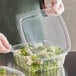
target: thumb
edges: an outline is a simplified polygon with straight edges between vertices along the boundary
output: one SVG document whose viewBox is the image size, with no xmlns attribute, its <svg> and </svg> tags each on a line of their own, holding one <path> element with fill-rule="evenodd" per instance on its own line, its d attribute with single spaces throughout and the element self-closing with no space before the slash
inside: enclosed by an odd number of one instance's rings
<svg viewBox="0 0 76 76">
<path fill-rule="evenodd" d="M 11 48 L 11 46 L 8 41 L 6 37 L 1 33 L 0 34 L 0 39 L 5 48 L 7 49 Z"/>
</svg>

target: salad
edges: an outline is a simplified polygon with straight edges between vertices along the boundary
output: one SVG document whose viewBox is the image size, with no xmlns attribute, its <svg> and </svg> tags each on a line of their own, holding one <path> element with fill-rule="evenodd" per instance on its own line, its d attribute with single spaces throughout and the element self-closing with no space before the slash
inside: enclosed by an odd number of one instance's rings
<svg viewBox="0 0 76 76">
<path fill-rule="evenodd" d="M 59 62 L 58 58 L 53 59 L 53 57 L 58 55 L 62 53 L 62 51 L 59 47 L 53 46 L 48 45 L 36 44 L 35 45 L 29 44 L 29 46 L 31 50 L 32 51 L 28 51 L 28 48 L 25 46 L 19 49 L 16 49 L 14 53 L 15 58 L 17 65 L 21 67 L 23 69 L 29 72 L 36 73 L 37 72 L 50 70 L 55 69 L 59 66 Z M 62 59 L 61 57 L 60 60 Z"/>
<path fill-rule="evenodd" d="M 0 76 L 20 76 L 20 75 L 13 73 L 6 72 L 8 71 L 4 68 L 0 68 Z"/>
</svg>

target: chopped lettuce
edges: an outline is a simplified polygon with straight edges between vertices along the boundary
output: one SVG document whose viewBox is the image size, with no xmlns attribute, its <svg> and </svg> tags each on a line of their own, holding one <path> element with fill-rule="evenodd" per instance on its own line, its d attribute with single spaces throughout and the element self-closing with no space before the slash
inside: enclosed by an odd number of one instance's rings
<svg viewBox="0 0 76 76">
<path fill-rule="evenodd" d="M 41 58 L 37 55 L 35 54 L 34 53 L 31 57 L 33 61 L 37 61 Z"/>
<path fill-rule="evenodd" d="M 25 47 L 21 49 L 21 54 L 24 56 L 28 56 L 29 54 L 27 51 L 27 47 L 26 49 Z"/>
<path fill-rule="evenodd" d="M 61 53 L 61 49 L 57 47 L 55 49 L 55 54 L 58 55 Z"/>
<path fill-rule="evenodd" d="M 1 68 L 0 71 L 1 76 L 2 74 L 6 74 L 6 69 L 5 68 Z"/>
<path fill-rule="evenodd" d="M 37 62 L 33 62 L 33 64 L 31 66 L 31 72 L 35 73 L 36 72 L 40 71 L 42 67 L 42 65 Z"/>
</svg>

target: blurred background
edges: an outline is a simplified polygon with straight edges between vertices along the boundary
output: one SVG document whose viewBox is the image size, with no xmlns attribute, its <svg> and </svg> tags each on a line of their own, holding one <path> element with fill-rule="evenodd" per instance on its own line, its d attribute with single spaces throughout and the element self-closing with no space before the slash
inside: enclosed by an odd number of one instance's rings
<svg viewBox="0 0 76 76">
<path fill-rule="evenodd" d="M 76 51 L 76 0 L 63 0 L 64 6 L 65 6 L 65 10 L 63 14 L 63 17 L 67 26 L 70 36 L 71 40 L 71 44 L 72 46 L 71 51 Z"/>
</svg>

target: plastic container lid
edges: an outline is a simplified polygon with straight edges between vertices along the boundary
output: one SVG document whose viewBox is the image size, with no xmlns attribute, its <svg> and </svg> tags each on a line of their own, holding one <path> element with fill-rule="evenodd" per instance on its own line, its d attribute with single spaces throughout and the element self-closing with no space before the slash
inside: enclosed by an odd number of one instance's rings
<svg viewBox="0 0 76 76">
<path fill-rule="evenodd" d="M 52 44 L 50 45 L 55 45 L 59 47 L 63 50 L 68 52 L 69 50 L 70 52 L 71 47 L 71 43 L 67 28 L 62 16 L 53 16 L 55 15 L 47 16 L 43 16 L 43 14 L 44 14 L 42 10 L 40 11 L 33 11 L 27 14 L 18 15 L 17 17 L 18 21 L 18 29 L 20 33 L 21 39 L 22 37 L 22 42 L 24 43 L 33 41 L 37 41 L 46 40 L 50 42 Z"/>
<path fill-rule="evenodd" d="M 0 66 L 0 76 L 25 76 L 25 74 L 18 70 L 4 66 Z"/>
</svg>

